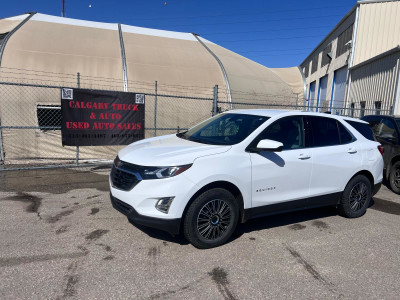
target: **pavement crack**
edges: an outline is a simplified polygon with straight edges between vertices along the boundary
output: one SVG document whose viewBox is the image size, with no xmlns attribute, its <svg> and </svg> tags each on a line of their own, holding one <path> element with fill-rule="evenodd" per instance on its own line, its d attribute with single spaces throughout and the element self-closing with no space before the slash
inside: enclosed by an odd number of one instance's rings
<svg viewBox="0 0 400 300">
<path fill-rule="evenodd" d="M 193 287 L 194 285 L 198 284 L 203 281 L 206 277 L 202 277 L 198 279 L 191 282 L 190 283 L 178 288 L 173 290 L 169 290 L 150 295 L 149 298 L 150 299 L 164 299 L 168 296 L 171 296 L 189 289 Z"/>
<path fill-rule="evenodd" d="M 336 294 L 339 292 L 336 289 L 335 285 L 326 279 L 318 272 L 316 268 L 303 257 L 302 257 L 300 253 L 288 245 L 284 245 L 289 252 L 296 260 L 299 264 L 301 264 L 304 268 L 312 277 L 320 282 L 330 291 Z M 340 298 L 344 295 L 339 294 Z"/>
<path fill-rule="evenodd" d="M 228 274 L 223 268 L 217 267 L 210 272 L 208 274 L 215 283 L 216 283 L 218 290 L 225 300 L 235 300 L 237 299 L 231 291 L 230 291 L 229 287 Z"/>
</svg>

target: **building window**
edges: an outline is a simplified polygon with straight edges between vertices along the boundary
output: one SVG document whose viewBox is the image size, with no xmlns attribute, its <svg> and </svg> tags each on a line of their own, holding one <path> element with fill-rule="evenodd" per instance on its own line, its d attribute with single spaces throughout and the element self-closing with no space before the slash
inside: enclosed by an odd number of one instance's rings
<svg viewBox="0 0 400 300">
<path fill-rule="evenodd" d="M 316 54 L 312 60 L 311 73 L 312 74 L 316 72 L 318 68 L 318 64 L 319 54 Z"/>
<path fill-rule="evenodd" d="M 39 129 L 44 131 L 51 130 L 61 130 L 61 106 L 55 105 L 37 105 L 37 113 Z"/>
<path fill-rule="evenodd" d="M 309 76 L 309 63 L 307 63 L 304 68 L 304 74 L 306 78 Z"/>
<path fill-rule="evenodd" d="M 321 64 L 321 68 L 326 65 L 330 63 L 332 59 L 332 52 L 331 54 L 332 48 L 332 44 L 330 43 L 323 51 L 322 55 Z M 330 56 L 327 55 L 330 54 Z"/>
<path fill-rule="evenodd" d="M 360 102 L 360 118 L 364 117 L 365 113 L 366 102 L 365 101 L 361 101 L 363 102 Z"/>
<path fill-rule="evenodd" d="M 339 35 L 337 42 L 336 57 L 338 57 L 343 54 L 351 48 L 351 43 L 348 43 L 352 40 L 353 30 L 353 23 L 352 25 Z"/>
<path fill-rule="evenodd" d="M 376 115 L 380 115 L 381 113 L 381 101 L 376 101 L 374 102 L 375 108 L 375 113 Z"/>
</svg>

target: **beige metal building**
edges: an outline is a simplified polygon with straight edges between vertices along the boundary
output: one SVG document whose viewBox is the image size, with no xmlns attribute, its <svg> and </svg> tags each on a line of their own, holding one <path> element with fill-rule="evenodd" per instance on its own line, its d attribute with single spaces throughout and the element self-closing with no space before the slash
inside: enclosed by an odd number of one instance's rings
<svg viewBox="0 0 400 300">
<path fill-rule="evenodd" d="M 61 147 L 60 131 L 35 129 L 17 130 L 17 126 L 34 127 L 39 125 L 39 114 L 45 110 L 52 111 L 60 105 L 60 90 L 36 87 L 40 85 L 75 87 L 149 93 L 155 93 L 155 81 L 158 81 L 157 90 L 158 94 L 173 95 L 179 97 L 159 99 L 157 106 L 158 112 L 157 125 L 164 128 L 189 127 L 211 115 L 211 101 L 207 102 L 190 101 L 184 97 L 202 97 L 213 98 L 213 87 L 219 85 L 218 101 L 225 102 L 225 109 L 243 107 L 243 103 L 264 103 L 294 105 L 303 99 L 305 84 L 299 67 L 283 69 L 270 69 L 211 42 L 195 34 L 174 32 L 123 25 L 93 22 L 52 16 L 36 13 L 30 13 L 0 20 L 0 124 L 0 156 L 8 158 L 47 158 L 50 154 L 54 157 L 72 157 L 75 149 L 71 147 Z M 108 147 L 85 147 L 81 152 L 81 157 L 89 158 L 110 157 L 110 153 L 116 153 L 117 149 Z M 146 100 L 146 127 L 153 127 L 155 106 L 154 97 L 148 96 Z M 31 84 L 36 86 L 9 87 L 1 82 Z M 163 134 L 167 131 L 158 131 L 157 134 Z M 146 132 L 149 137 L 154 132 Z"/>
<path fill-rule="evenodd" d="M 306 79 L 306 99 L 304 104 L 309 110 L 330 111 L 335 114 L 345 114 L 360 117 L 366 114 L 400 114 L 399 100 L 400 96 L 400 8 L 400 1 L 383 0 L 379 1 L 358 1 L 355 5 L 307 57 L 300 65 Z"/>
</svg>

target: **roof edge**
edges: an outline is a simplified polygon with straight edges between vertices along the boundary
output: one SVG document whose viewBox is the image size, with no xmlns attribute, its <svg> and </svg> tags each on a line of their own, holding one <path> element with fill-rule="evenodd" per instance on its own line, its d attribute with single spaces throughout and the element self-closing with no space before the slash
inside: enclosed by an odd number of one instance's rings
<svg viewBox="0 0 400 300">
<path fill-rule="evenodd" d="M 321 46 L 336 29 L 340 27 L 340 25 L 344 23 L 347 19 L 356 9 L 359 5 L 359 2 L 357 2 L 347 13 L 336 25 L 324 38 L 300 64 L 300 66 L 306 62 L 309 58 L 313 56 L 314 52 Z"/>
<path fill-rule="evenodd" d="M 325 37 L 300 64 L 299 66 L 300 66 L 306 62 L 314 53 L 328 38 L 350 15 L 362 4 L 371 4 L 376 3 L 391 2 L 395 2 L 399 0 L 361 0 L 356 2 L 356 3 L 348 12 L 337 24 Z"/>
<path fill-rule="evenodd" d="M 372 62 L 387 56 L 397 52 L 400 51 L 400 45 L 397 45 L 397 46 L 389 50 L 379 54 L 369 59 L 351 67 L 349 70 L 353 70 L 368 64 Z"/>
</svg>

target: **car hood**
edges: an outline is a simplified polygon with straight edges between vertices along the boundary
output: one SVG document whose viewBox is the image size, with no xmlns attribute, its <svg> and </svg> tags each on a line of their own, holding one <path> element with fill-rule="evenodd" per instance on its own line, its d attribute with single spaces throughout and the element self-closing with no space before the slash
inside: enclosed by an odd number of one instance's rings
<svg viewBox="0 0 400 300">
<path fill-rule="evenodd" d="M 212 155 L 225 152 L 229 150 L 232 146 L 211 145 L 198 143 L 179 138 L 175 134 L 164 136 L 151 138 L 142 140 L 129 145 L 120 151 L 118 155 L 121 160 L 133 164 L 145 166 L 173 166 L 189 164 L 193 163 L 195 159 L 204 156 Z"/>
</svg>

